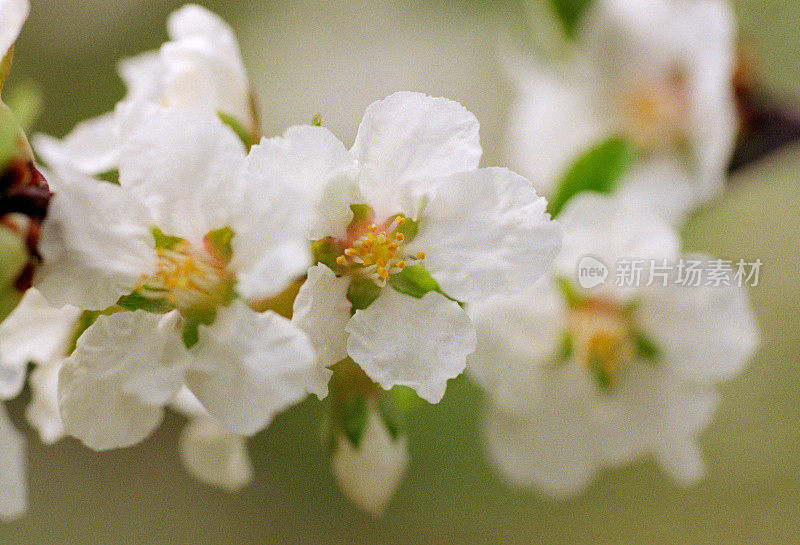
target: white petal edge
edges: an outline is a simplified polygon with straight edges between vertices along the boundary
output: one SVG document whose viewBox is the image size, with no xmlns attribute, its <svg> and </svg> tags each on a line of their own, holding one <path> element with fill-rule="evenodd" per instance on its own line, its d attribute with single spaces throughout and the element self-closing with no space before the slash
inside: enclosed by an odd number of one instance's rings
<svg viewBox="0 0 800 545">
<path fill-rule="evenodd" d="M 13 426 L 7 414 L 4 406 L 0 403 L 0 521 L 7 522 L 21 517 L 27 509 L 28 495 L 28 488 L 26 478 L 25 441 L 23 437 Z"/>
<path fill-rule="evenodd" d="M 244 437 L 230 432 L 219 426 L 214 420 L 207 418 L 198 418 L 191 420 L 182 431 L 179 444 L 181 459 L 187 471 L 201 482 L 232 492 L 240 490 L 252 482 L 254 472 Z"/>
<path fill-rule="evenodd" d="M 310 392 L 323 397 L 327 394 L 327 384 L 321 381 L 312 344 L 305 333 L 274 312 L 257 313 L 237 299 L 230 306 L 219 309 L 216 319 L 211 326 L 200 326 L 198 343 L 193 350 L 194 360 L 187 374 L 187 384 L 206 410 L 229 430 L 244 435 L 251 435 L 267 427 L 276 414 L 303 400 Z"/>
<path fill-rule="evenodd" d="M 0 3 L 0 58 L 5 56 L 8 51 L 17 39 L 30 11 L 30 5 L 28 0 L 5 0 Z"/>
<path fill-rule="evenodd" d="M 387 390 L 397 385 L 412 387 L 424 400 L 437 404 L 444 395 L 448 380 L 461 374 L 466 367 L 466 357 L 475 351 L 477 341 L 475 331 L 466 313 L 458 304 L 435 292 L 430 292 L 420 299 L 399 293 L 390 288 L 385 288 L 379 297 L 366 309 L 357 311 L 345 328 L 349 335 L 347 346 L 348 353 L 361 367 L 370 378 Z"/>
</svg>

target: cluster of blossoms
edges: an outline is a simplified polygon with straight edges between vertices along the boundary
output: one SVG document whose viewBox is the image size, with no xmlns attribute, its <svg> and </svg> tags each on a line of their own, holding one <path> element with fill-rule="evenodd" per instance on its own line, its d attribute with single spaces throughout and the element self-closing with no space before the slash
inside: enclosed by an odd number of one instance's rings
<svg viewBox="0 0 800 545">
<path fill-rule="evenodd" d="M 26 241 L 27 294 L 0 327 L 0 393 L 5 400 L 19 394 L 31 362 L 29 420 L 46 444 L 69 435 L 96 451 L 133 446 L 149 436 L 169 407 L 188 417 L 179 449 L 187 470 L 206 483 L 234 491 L 248 484 L 254 475 L 245 440 L 269 426 L 275 416 L 310 395 L 329 399 L 325 438 L 334 475 L 347 496 L 369 513 L 382 513 L 409 463 L 401 416 L 417 398 L 437 404 L 449 381 L 466 371 L 488 394 L 486 429 L 490 455 L 510 480 L 557 494 L 577 492 L 598 468 L 651 452 L 678 482 L 694 481 L 704 472 L 695 437 L 709 423 L 718 397 L 712 385 L 741 371 L 758 339 L 742 287 L 580 287 L 574 282 L 577 262 L 588 253 L 606 260 L 679 258 L 676 226 L 692 208 L 719 192 L 736 125 L 729 104 L 731 17 L 715 2 L 654 1 L 648 14 L 631 2 L 598 0 L 574 44 L 575 66 L 514 70 L 523 93 L 508 137 L 512 160 L 534 183 L 504 168 L 479 168 L 482 153 L 477 119 L 457 102 L 410 92 L 398 92 L 369 106 L 350 149 L 319 122 L 289 128 L 280 136 L 262 136 L 254 94 L 232 30 L 216 16 L 191 4 L 168 18 L 169 41 L 159 49 L 119 63 L 128 91 L 112 112 L 80 124 L 62 140 L 40 135 L 32 142 L 47 166 L 46 179 L 26 184 L 47 193 L 46 214 L 34 215 L 36 237 Z M 24 508 L 24 464 L 21 439 L 0 412 L 0 516 L 17 516 Z M 0 20 L 16 20 L 12 44 L 27 13 L 27 1 L 0 0 Z M 667 43 L 656 42 L 646 33 L 663 24 L 682 29 Z M 627 171 L 597 162 L 634 160 Z M 585 188 L 610 192 L 620 182 L 613 197 L 584 193 Z M 596 181 L 596 172 L 611 171 L 614 179 Z M 581 157 L 597 140 L 613 139 Z M 534 187 L 554 197 L 550 206 Z M 587 178 L 575 187 L 575 171 Z"/>
</svg>

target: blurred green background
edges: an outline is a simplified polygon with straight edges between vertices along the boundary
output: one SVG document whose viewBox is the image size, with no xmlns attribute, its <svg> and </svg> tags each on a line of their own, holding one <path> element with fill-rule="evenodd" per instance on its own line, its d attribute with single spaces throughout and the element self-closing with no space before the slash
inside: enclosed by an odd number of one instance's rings
<svg viewBox="0 0 800 545">
<path fill-rule="evenodd" d="M 182 419 L 171 414 L 155 435 L 137 448 L 97 454 L 68 439 L 45 449 L 21 418 L 25 398 L 10 403 L 14 421 L 28 434 L 32 509 L 24 520 L 0 526 L 0 544 L 335 543 L 575 543 L 800 544 L 800 349 L 800 148 L 783 152 L 737 175 L 727 199 L 699 215 L 685 231 L 686 247 L 730 258 L 761 258 L 765 263 L 761 284 L 751 291 L 764 343 L 750 369 L 723 389 L 723 402 L 715 422 L 703 437 L 710 475 L 695 489 L 675 489 L 649 460 L 606 473 L 581 498 L 560 504 L 542 500 L 529 492 L 509 490 L 492 474 L 482 456 L 478 429 L 480 393 L 463 379 L 454 380 L 442 404 L 422 408 L 410 418 L 411 468 L 385 518 L 376 521 L 352 508 L 330 478 L 316 427 L 323 404 L 313 399 L 279 417 L 270 429 L 250 442 L 257 473 L 254 485 L 233 496 L 196 483 L 182 471 L 176 446 Z M 396 90 L 418 90 L 459 100 L 480 118 L 486 165 L 499 164 L 504 112 L 512 99 L 495 61 L 497 37 L 504 31 L 518 40 L 530 37 L 521 1 L 276 1 L 213 0 L 200 3 L 218 12 L 235 27 L 263 107 L 265 133 L 276 134 L 321 112 L 326 126 L 351 143 L 366 105 Z M 37 129 L 60 136 L 81 119 L 107 111 L 124 91 L 114 71 L 118 58 L 158 46 L 165 38 L 165 17 L 182 2 L 170 0 L 32 0 L 32 15 L 20 38 L 11 86 L 23 79 L 34 79 L 44 88 L 46 109 Z M 800 6 L 795 0 L 739 0 L 736 5 L 743 33 L 759 55 L 765 81 L 780 94 L 800 96 L 800 70 L 795 60 L 800 41 Z"/>
</svg>

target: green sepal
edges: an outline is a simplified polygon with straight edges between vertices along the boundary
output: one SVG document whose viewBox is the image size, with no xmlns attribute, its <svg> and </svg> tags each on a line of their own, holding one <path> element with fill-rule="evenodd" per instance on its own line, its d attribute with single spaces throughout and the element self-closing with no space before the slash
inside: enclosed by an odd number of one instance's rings
<svg viewBox="0 0 800 545">
<path fill-rule="evenodd" d="M 641 359 L 647 362 L 656 362 L 660 356 L 660 350 L 657 344 L 648 336 L 639 330 L 635 334 L 634 338 L 638 355 Z"/>
<path fill-rule="evenodd" d="M 565 302 L 570 309 L 574 309 L 580 305 L 582 299 L 576 290 L 572 282 L 568 279 L 560 276 L 557 280 L 558 285 Z"/>
<path fill-rule="evenodd" d="M 250 130 L 245 127 L 238 119 L 231 115 L 220 111 L 218 112 L 218 116 L 224 124 L 231 128 L 240 139 L 246 150 L 250 150 L 252 146 L 256 145 L 258 142 L 257 140 Z"/>
<path fill-rule="evenodd" d="M 207 249 L 212 255 L 226 264 L 230 262 L 233 256 L 232 241 L 235 233 L 228 227 L 209 232 L 204 239 Z"/>
<path fill-rule="evenodd" d="M 347 293 L 347 297 L 352 305 L 352 312 L 359 310 L 363 310 L 367 308 L 377 299 L 381 292 L 381 287 L 375 284 L 375 282 L 368 278 L 354 277 L 351 281 Z"/>
<path fill-rule="evenodd" d="M 422 264 L 407 267 L 397 273 L 390 275 L 388 281 L 390 286 L 399 292 L 419 299 L 431 291 L 441 292 L 439 285 L 428 272 Z"/>
<path fill-rule="evenodd" d="M 413 220 L 401 214 L 396 214 L 388 219 L 387 223 L 390 224 L 397 218 L 401 216 L 405 218 L 403 225 L 398 226 L 395 231 L 402 234 L 406 243 L 413 241 L 417 234 L 418 230 L 419 222 Z"/>
<path fill-rule="evenodd" d="M 196 345 L 199 340 L 199 325 L 211 325 L 216 318 L 216 309 L 204 309 L 182 315 L 183 321 L 181 336 L 183 342 L 187 349 L 190 349 Z"/>
<path fill-rule="evenodd" d="M 354 448 L 358 448 L 360 444 L 368 419 L 368 405 L 366 399 L 360 396 L 353 396 L 348 399 L 341 409 L 341 419 L 342 431 Z"/>
<path fill-rule="evenodd" d="M 557 366 L 565 364 L 572 358 L 574 352 L 573 337 L 569 334 L 563 334 L 556 353 L 553 359 L 553 363 Z"/>
<path fill-rule="evenodd" d="M 119 172 L 117 169 L 113 169 L 102 173 L 96 176 L 97 179 L 116 185 L 120 185 L 119 176 Z"/>
<path fill-rule="evenodd" d="M 13 62 L 15 47 L 13 43 L 0 62 L 0 91 L 2 91 L 5 83 L 10 73 Z"/>
<path fill-rule="evenodd" d="M 406 412 L 413 410 L 427 402 L 420 398 L 414 389 L 406 386 L 394 386 L 388 393 L 394 405 L 399 411 Z"/>
<path fill-rule="evenodd" d="M 335 260 L 342 254 L 340 249 L 331 237 L 319 240 L 312 243 L 311 247 L 313 259 L 316 264 L 320 263 L 326 266 L 339 276 L 343 273 L 342 268 Z"/>
<path fill-rule="evenodd" d="M 592 0 L 550 0 L 550 4 L 556 16 L 559 21 L 566 36 L 570 39 L 575 39 L 582 17 L 591 5 Z"/>
<path fill-rule="evenodd" d="M 602 141 L 579 157 L 561 179 L 554 196 L 550 203 L 550 211 L 553 217 L 557 216 L 570 199 L 581 192 L 592 191 L 604 194 L 610 194 L 615 190 L 619 182 L 632 166 L 637 156 L 636 147 L 629 141 L 619 136 L 615 136 Z"/>
<path fill-rule="evenodd" d="M 393 441 L 397 441 L 400 436 L 403 427 L 402 410 L 396 406 L 392 397 L 390 397 L 391 392 L 387 392 L 380 396 L 378 404 L 378 410 L 379 416 L 383 422 Z"/>
<path fill-rule="evenodd" d="M 31 82 L 24 82 L 15 86 L 6 103 L 13 113 L 20 128 L 24 131 L 30 130 L 40 113 L 43 105 L 43 96 L 41 88 L 37 85 Z"/>
<path fill-rule="evenodd" d="M 349 227 L 357 226 L 371 220 L 375 216 L 372 208 L 365 204 L 351 204 L 350 208 L 353 214 L 353 217 L 349 225 Z"/>
<path fill-rule="evenodd" d="M 92 326 L 103 313 L 98 311 L 83 311 L 74 327 L 72 335 L 68 344 L 65 356 L 70 357 L 76 348 L 78 340 L 88 328 Z"/>
<path fill-rule="evenodd" d="M 158 227 L 153 227 L 152 232 L 154 239 L 156 248 L 161 249 L 172 250 L 179 244 L 185 242 L 183 238 L 165 235 Z"/>
<path fill-rule="evenodd" d="M 322 125 L 322 117 L 320 113 L 318 113 L 313 116 L 312 120 L 311 125 L 315 127 L 321 127 Z"/>
<path fill-rule="evenodd" d="M 613 377 L 604 367 L 599 359 L 593 358 L 590 364 L 590 368 L 595 379 L 597 385 L 600 390 L 605 393 L 611 392 L 613 388 Z"/>
<path fill-rule="evenodd" d="M 163 299 L 150 299 L 136 292 L 134 292 L 127 296 L 124 296 L 118 300 L 117 305 L 122 308 L 130 311 L 143 310 L 150 313 L 157 314 L 165 314 L 175 308 Z"/>
</svg>

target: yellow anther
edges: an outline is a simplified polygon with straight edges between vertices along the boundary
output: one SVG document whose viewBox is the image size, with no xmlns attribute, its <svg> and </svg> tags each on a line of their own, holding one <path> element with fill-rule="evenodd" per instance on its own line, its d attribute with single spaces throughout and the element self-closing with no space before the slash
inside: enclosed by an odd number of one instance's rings
<svg viewBox="0 0 800 545">
<path fill-rule="evenodd" d="M 377 225 L 373 223 L 373 224 L 370 225 L 368 229 L 373 232 L 377 230 Z"/>
<path fill-rule="evenodd" d="M 406 221 L 406 218 L 402 217 L 398 217 L 396 220 L 398 226 L 402 226 Z"/>
<path fill-rule="evenodd" d="M 352 257 L 356 255 L 356 250 L 352 248 L 348 248 L 344 250 L 344 254 L 349 257 Z"/>
<path fill-rule="evenodd" d="M 381 258 L 379 258 L 376 263 L 377 266 L 380 267 L 385 267 L 386 263 L 385 259 Z"/>
<path fill-rule="evenodd" d="M 394 265 L 398 268 L 401 269 L 401 270 L 405 268 L 406 265 L 404 261 L 399 261 Z"/>
<path fill-rule="evenodd" d="M 382 267 L 378 267 L 376 272 L 380 277 L 384 279 L 388 278 L 389 275 L 387 270 L 386 269 Z"/>
<path fill-rule="evenodd" d="M 379 244 L 383 244 L 387 242 L 387 238 L 385 234 L 386 233 L 381 233 L 376 236 L 375 241 L 375 242 Z"/>
<path fill-rule="evenodd" d="M 425 258 L 425 253 L 420 251 L 416 253 L 416 258 L 419 260 L 424 260 Z"/>
<path fill-rule="evenodd" d="M 346 259 L 344 255 L 341 255 L 337 257 L 336 262 L 340 265 L 345 265 L 346 261 Z"/>
<path fill-rule="evenodd" d="M 372 260 L 368 257 L 364 257 L 363 260 L 363 265 L 365 266 L 369 266 L 372 264 Z"/>
<path fill-rule="evenodd" d="M 396 233 L 396 235 L 395 237 L 398 242 L 402 242 L 405 238 L 405 236 L 401 233 Z"/>
</svg>

